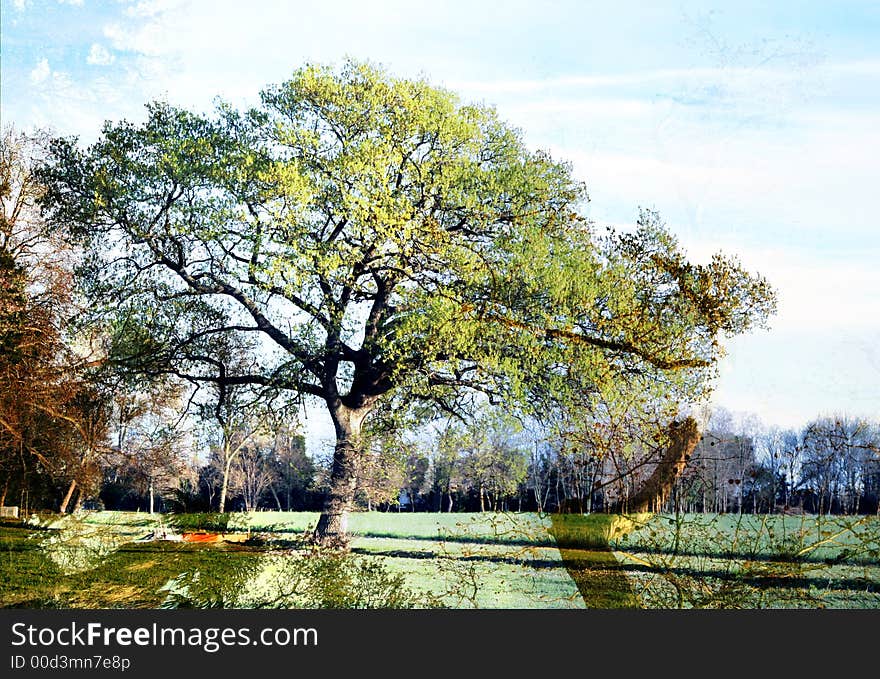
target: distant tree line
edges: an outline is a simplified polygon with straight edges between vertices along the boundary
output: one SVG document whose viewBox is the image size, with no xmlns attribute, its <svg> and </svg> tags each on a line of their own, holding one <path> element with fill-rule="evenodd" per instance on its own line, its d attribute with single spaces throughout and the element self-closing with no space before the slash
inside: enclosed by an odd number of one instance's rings
<svg viewBox="0 0 880 679">
<path fill-rule="evenodd" d="M 596 450 L 561 439 L 538 439 L 514 418 L 482 411 L 469 423 L 448 423 L 405 440 L 398 436 L 378 437 L 370 444 L 367 464 L 359 476 L 357 499 L 362 510 L 451 512 L 460 511 L 504 511 L 579 512 L 604 511 L 630 496 L 651 472 L 656 451 L 628 452 L 602 447 Z M 799 430 L 762 427 L 753 416 L 736 425 L 728 412 L 719 409 L 709 420 L 710 425 L 675 485 L 671 498 L 656 511 L 855 514 L 876 513 L 880 507 L 880 425 L 865 420 L 842 417 L 819 417 Z M 230 481 L 232 509 L 319 510 L 325 497 L 331 461 L 307 457 L 302 436 L 284 432 L 245 448 Z M 172 489 L 167 502 L 191 510 L 216 509 L 219 464 L 215 455 L 208 463 L 195 469 L 184 487 Z"/>
<path fill-rule="evenodd" d="M 779 512 L 853 514 L 880 512 L 880 423 L 842 416 L 817 418 L 799 430 L 762 427 L 754 416 L 736 425 L 728 412 L 719 409 L 710 417 L 707 430 L 675 484 L 671 497 L 655 511 L 775 513 Z M 430 453 L 410 453 L 404 497 L 407 508 L 429 511 L 479 511 L 493 509 L 552 512 L 591 512 L 625 504 L 655 467 L 658 448 L 644 447 L 634 450 L 607 445 L 609 438 L 592 447 L 583 437 L 530 440 L 514 427 L 505 436 L 482 423 L 474 428 L 475 436 L 469 439 L 461 434 L 440 436 Z"/>
</svg>

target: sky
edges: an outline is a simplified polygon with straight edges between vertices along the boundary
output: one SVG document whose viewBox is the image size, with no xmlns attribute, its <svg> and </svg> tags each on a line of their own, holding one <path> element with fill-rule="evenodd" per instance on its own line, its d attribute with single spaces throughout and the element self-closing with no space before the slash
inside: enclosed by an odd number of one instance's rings
<svg viewBox="0 0 880 679">
<path fill-rule="evenodd" d="M 305 62 L 339 64 L 348 56 L 382 65 L 395 75 L 421 77 L 458 92 L 463 100 L 494 105 L 503 119 L 521 130 L 528 145 L 570 162 L 591 193 L 586 215 L 600 224 L 632 225 L 640 206 L 657 210 L 694 261 L 706 261 L 716 251 L 738 256 L 747 269 L 764 274 L 779 292 L 779 309 L 769 328 L 728 340 L 713 403 L 736 412 L 755 412 L 765 423 L 796 427 L 823 413 L 880 418 L 880 227 L 875 200 L 880 181 L 880 2 L 638 2 L 423 0 L 290 2 L 267 0 L 1 0 L 0 115 L 3 124 L 25 129 L 39 126 L 89 142 L 97 138 L 104 120 L 143 119 L 145 102 L 160 98 L 191 109 L 208 110 L 219 98 L 239 107 L 257 102 L 260 89 L 282 81 Z M 327 422 L 313 414 L 311 440 L 327 430 Z"/>
</svg>

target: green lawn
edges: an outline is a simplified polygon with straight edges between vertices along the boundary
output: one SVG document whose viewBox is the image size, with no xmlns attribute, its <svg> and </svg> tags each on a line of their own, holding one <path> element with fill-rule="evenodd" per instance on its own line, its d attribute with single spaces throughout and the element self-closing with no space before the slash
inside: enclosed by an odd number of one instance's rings
<svg viewBox="0 0 880 679">
<path fill-rule="evenodd" d="M 880 608 L 880 519 L 876 517 L 845 517 L 726 515 L 684 515 L 676 516 L 655 516 L 637 523 L 633 530 L 614 537 L 610 543 L 632 583 L 634 591 L 644 607 L 797 608 L 801 607 Z"/>
<path fill-rule="evenodd" d="M 348 526 L 353 535 L 350 558 L 374 587 L 388 587 L 392 581 L 401 583 L 414 605 L 505 608 L 802 607 L 880 608 L 880 520 L 876 517 L 771 517 L 723 515 L 637 516 L 580 515 L 379 513 L 353 513 Z M 40 525 L 0 524 L 0 607 L 157 607 L 169 603 L 171 594 L 189 582 L 229 605 L 258 605 L 289 580 L 303 553 L 298 537 L 317 522 L 317 513 L 256 512 L 251 515 L 163 517 L 134 513 L 96 512 L 77 517 L 45 517 Z M 169 527 L 175 520 L 183 531 L 206 527 L 251 535 L 245 543 L 132 542 L 160 525 Z M 321 577 L 333 579 L 339 564 L 324 564 Z"/>
</svg>

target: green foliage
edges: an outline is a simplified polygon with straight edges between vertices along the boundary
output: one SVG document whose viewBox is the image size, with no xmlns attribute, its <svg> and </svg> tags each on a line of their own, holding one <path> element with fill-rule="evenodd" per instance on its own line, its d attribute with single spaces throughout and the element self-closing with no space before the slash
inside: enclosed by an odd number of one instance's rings
<svg viewBox="0 0 880 679">
<path fill-rule="evenodd" d="M 500 499 L 514 494 L 527 473 L 527 454 L 521 446 L 517 445 L 517 436 L 522 430 L 522 424 L 509 414 L 485 409 L 475 414 L 473 421 L 463 425 L 451 424 L 441 437 L 438 458 L 442 483 L 448 488 L 453 483 L 462 489 L 469 487 L 474 489 L 481 495 L 481 504 L 485 493 L 493 510 Z"/>
<path fill-rule="evenodd" d="M 212 118 L 158 103 L 149 105 L 145 124 L 108 123 L 100 140 L 86 150 L 59 139 L 42 174 L 49 188 L 44 201 L 48 218 L 91 252 L 82 272 L 98 315 L 116 319 L 115 359 L 130 369 L 210 380 L 223 367 L 215 347 L 225 338 L 247 338 L 259 360 L 235 367 L 233 379 L 333 400 L 338 394 L 348 407 L 371 407 L 395 393 L 406 407 L 420 400 L 458 411 L 462 394 L 481 392 L 540 408 L 593 395 L 610 402 L 630 399 L 674 404 L 701 396 L 721 349 L 719 339 L 760 324 L 773 309 L 775 295 L 763 279 L 746 273 L 735 260 L 716 255 L 708 265 L 691 265 L 655 214 L 643 212 L 635 233 L 598 235 L 580 211 L 588 195 L 567 164 L 534 150 L 490 108 L 464 104 L 452 93 L 419 80 L 398 79 L 371 65 L 349 61 L 339 70 L 309 65 L 294 72 L 291 80 L 264 90 L 260 106 L 244 113 L 222 105 Z"/>
</svg>

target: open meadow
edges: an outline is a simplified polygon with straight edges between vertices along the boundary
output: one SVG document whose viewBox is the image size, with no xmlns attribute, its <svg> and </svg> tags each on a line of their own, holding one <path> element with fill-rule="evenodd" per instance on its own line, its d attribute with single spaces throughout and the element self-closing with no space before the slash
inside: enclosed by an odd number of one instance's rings
<svg viewBox="0 0 880 679">
<path fill-rule="evenodd" d="M 26 523 L 0 525 L 0 606 L 36 608 L 277 607 L 628 608 L 792 608 L 799 607 L 880 608 L 880 518 L 848 517 L 725 515 L 588 515 L 381 513 L 357 513 L 350 515 L 351 547 L 346 554 L 313 549 L 301 538 L 317 522 L 317 513 L 262 512 L 220 515 L 154 515 L 119 512 L 95 512 L 72 516 L 43 515 Z"/>
</svg>

